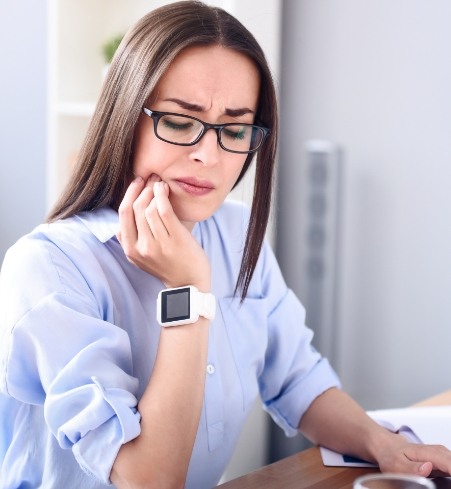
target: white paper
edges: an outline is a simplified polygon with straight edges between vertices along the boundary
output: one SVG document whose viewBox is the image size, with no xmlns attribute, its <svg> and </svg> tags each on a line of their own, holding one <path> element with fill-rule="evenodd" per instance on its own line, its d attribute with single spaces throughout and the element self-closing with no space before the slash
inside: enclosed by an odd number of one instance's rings
<svg viewBox="0 0 451 489">
<path fill-rule="evenodd" d="M 324 466 L 333 466 L 356 467 L 377 467 L 377 465 L 358 459 L 341 454 L 331 450 L 324 447 L 320 447 L 320 450 Z"/>
<path fill-rule="evenodd" d="M 403 408 L 369 411 L 368 415 L 381 425 L 393 432 L 400 432 L 412 442 L 428 444 L 438 444 L 443 445 L 451 450 L 451 405 L 449 406 L 436 406 Z M 324 465 L 329 466 L 366 467 L 375 467 L 375 465 L 367 462 L 353 459 L 323 447 L 319 447 Z"/>
<path fill-rule="evenodd" d="M 388 429 L 395 432 L 399 431 L 404 434 L 410 432 L 417 438 L 417 442 L 427 444 L 441 444 L 451 450 L 451 406 L 432 406 L 428 407 L 416 407 L 400 409 L 393 409 L 373 411 L 367 413 L 377 422 Z"/>
</svg>

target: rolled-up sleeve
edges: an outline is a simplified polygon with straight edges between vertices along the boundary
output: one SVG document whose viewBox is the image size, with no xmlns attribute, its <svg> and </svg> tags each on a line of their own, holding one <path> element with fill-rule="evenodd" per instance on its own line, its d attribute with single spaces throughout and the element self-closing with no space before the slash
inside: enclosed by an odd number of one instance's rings
<svg viewBox="0 0 451 489">
<path fill-rule="evenodd" d="M 322 357 L 311 344 L 312 332 L 303 323 L 304 312 L 302 306 L 292 292 L 288 291 L 285 297 L 278 307 L 272 313 L 269 319 L 270 340 L 266 358 L 265 367 L 260 378 L 261 393 L 265 408 L 276 422 L 285 432 L 287 436 L 295 436 L 298 432 L 298 426 L 301 418 L 314 399 L 329 388 L 340 386 L 340 381 L 326 358 Z"/>
<path fill-rule="evenodd" d="M 118 327 L 97 317 L 95 311 L 69 294 L 55 293 L 45 297 L 19 320 L 11 331 L 6 377 L 6 390 L 11 396 L 25 403 L 43 404 L 46 423 L 62 448 L 72 449 L 75 457 L 83 470 L 103 483 L 108 484 L 110 471 L 121 445 L 138 436 L 140 432 L 140 417 L 137 407 L 138 380 L 132 375 L 133 370 L 130 343 L 127 333 Z"/>
<path fill-rule="evenodd" d="M 331 387 L 340 387 L 339 378 L 327 360 L 311 344 L 313 333 L 305 324 L 305 309 L 292 291 L 287 288 L 273 254 L 267 244 L 262 255 L 262 261 L 264 273 L 262 282 L 264 293 L 268 300 L 270 309 L 268 319 L 268 346 L 266 351 L 264 367 L 259 377 L 260 392 L 265 408 L 274 420 L 285 432 L 286 436 L 295 436 L 298 432 L 299 421 L 315 398 Z"/>
</svg>

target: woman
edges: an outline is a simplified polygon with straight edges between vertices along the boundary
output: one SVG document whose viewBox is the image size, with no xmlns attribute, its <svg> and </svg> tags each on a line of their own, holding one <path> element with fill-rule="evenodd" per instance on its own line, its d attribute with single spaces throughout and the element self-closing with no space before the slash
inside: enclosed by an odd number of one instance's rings
<svg viewBox="0 0 451 489">
<path fill-rule="evenodd" d="M 1 487 L 98 488 L 111 483 L 118 488 L 210 488 L 218 481 L 231 456 L 241 428 L 257 394 L 261 396 L 265 408 L 289 436 L 301 430 L 314 442 L 380 463 L 381 469 L 427 475 L 434 469 L 451 473 L 451 454 L 444 448 L 412 445 L 398 435 L 382 430 L 339 387 L 339 381 L 328 363 L 310 345 L 312 334 L 303 324 L 304 309 L 284 283 L 274 257 L 264 238 L 269 211 L 277 131 L 275 91 L 264 56 L 252 35 L 225 11 L 187 0 L 164 7 L 147 15 L 127 33 L 114 59 L 71 181 L 46 223 L 18 242 L 8 253 L 1 273 L 1 390 L 2 438 L 0 443 Z M 255 193 L 250 214 L 242 204 L 224 203 L 226 196 L 247 171 L 256 153 Z"/>
</svg>

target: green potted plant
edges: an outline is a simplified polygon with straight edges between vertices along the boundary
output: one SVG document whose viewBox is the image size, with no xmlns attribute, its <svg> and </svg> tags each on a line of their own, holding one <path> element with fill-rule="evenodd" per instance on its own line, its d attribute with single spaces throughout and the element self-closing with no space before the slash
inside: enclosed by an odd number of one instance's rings
<svg viewBox="0 0 451 489">
<path fill-rule="evenodd" d="M 119 34 L 112 37 L 105 41 L 103 45 L 102 46 L 102 51 L 105 63 L 110 64 L 115 53 L 121 41 L 124 36 L 123 34 Z"/>
<path fill-rule="evenodd" d="M 102 53 L 104 61 L 103 75 L 105 76 L 108 70 L 110 64 L 116 51 L 124 36 L 124 34 L 117 34 L 106 40 L 102 46 Z"/>
</svg>

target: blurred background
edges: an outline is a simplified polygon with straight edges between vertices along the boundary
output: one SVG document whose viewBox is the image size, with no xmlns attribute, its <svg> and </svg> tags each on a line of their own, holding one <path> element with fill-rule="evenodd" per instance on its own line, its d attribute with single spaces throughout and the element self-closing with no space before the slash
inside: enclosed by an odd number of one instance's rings
<svg viewBox="0 0 451 489">
<path fill-rule="evenodd" d="M 367 409 L 405 406 L 450 387 L 451 345 L 451 110 L 451 2 L 445 0 L 219 0 L 206 2 L 224 8 L 240 19 L 258 38 L 272 67 L 280 97 L 281 129 L 276 200 L 268 236 L 276 252 L 288 283 L 307 307 L 307 322 L 315 331 L 315 344 L 330 360 L 342 379 L 343 387 Z M 43 220 L 70 172 L 100 89 L 109 45 L 144 13 L 168 1 L 136 0 L 48 0 L 39 2 L 0 0 L 0 43 L 2 50 L 0 77 L 0 260 L 9 246 Z M 308 446 L 301 436 L 288 441 L 257 404 L 224 479 L 234 477 Z M 252 174 L 231 197 L 249 201 L 252 193 Z"/>
</svg>

